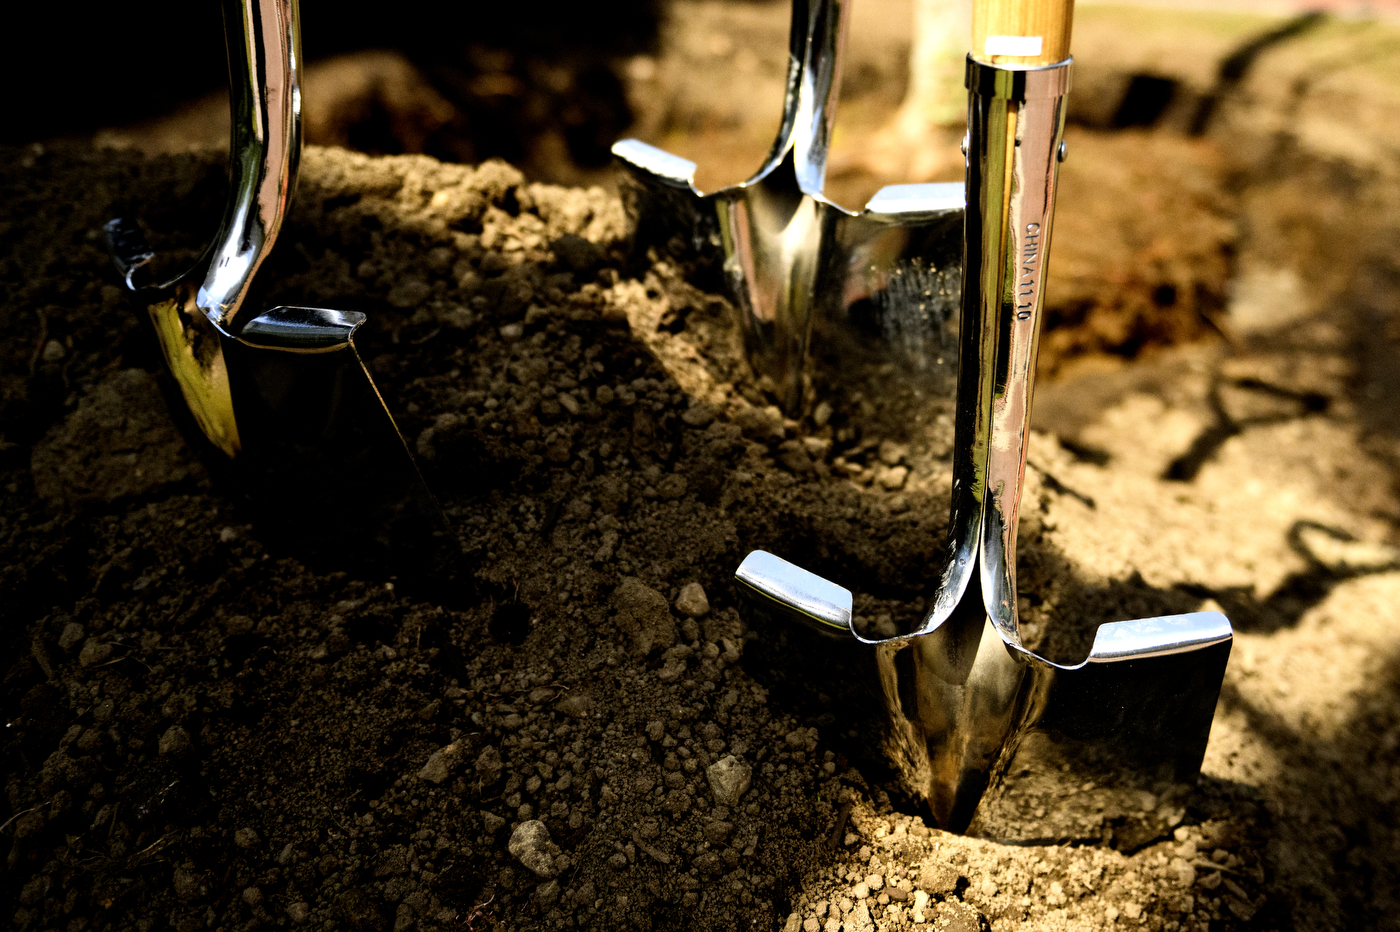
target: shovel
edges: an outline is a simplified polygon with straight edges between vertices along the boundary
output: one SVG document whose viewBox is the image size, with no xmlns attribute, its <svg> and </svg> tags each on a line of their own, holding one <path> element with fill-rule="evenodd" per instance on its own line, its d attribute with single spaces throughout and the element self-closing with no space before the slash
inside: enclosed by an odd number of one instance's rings
<svg viewBox="0 0 1400 932">
<path fill-rule="evenodd" d="M 148 317 L 173 387 L 167 386 L 174 413 L 216 476 L 244 496 L 269 538 L 289 541 L 302 557 L 435 578 L 454 572 L 460 549 L 354 345 L 354 334 L 366 319 L 362 313 L 303 307 L 276 307 L 260 313 L 248 298 L 258 271 L 274 247 L 295 190 L 302 141 L 299 74 L 301 56 L 297 0 L 223 1 L 231 106 L 231 193 L 219 233 L 193 267 L 167 282 L 151 282 L 152 253 L 138 224 L 129 218 L 113 219 L 105 228 L 109 250 L 129 289 Z"/>
<path fill-rule="evenodd" d="M 950 534 L 933 605 L 921 623 L 890 638 L 866 638 L 853 628 L 851 592 L 762 550 L 749 554 L 735 576 L 754 604 L 872 647 L 889 720 L 886 750 L 908 788 L 926 802 L 940 828 L 1012 841 L 1101 839 L 1113 820 L 1129 820 L 1150 834 L 1173 823 L 1172 797 L 1199 774 L 1232 640 L 1231 623 L 1217 611 L 1109 623 L 1099 627 L 1090 654 L 1077 664 L 1058 664 L 1024 647 L 1019 631 L 1015 570 L 1017 511 L 1023 482 L 1045 275 L 1072 62 L 1068 51 L 1073 0 L 976 0 L 966 82 L 969 92 L 962 300 Z"/>
<path fill-rule="evenodd" d="M 842 0 L 793 0 L 788 75 L 782 121 L 770 154 L 756 174 L 742 183 L 705 196 L 692 183 L 697 164 L 634 139 L 621 140 L 612 150 L 624 172 L 624 196 L 634 223 L 634 248 L 642 259 L 650 249 L 691 266 L 697 276 L 717 280 L 738 308 L 748 361 L 788 414 L 798 418 L 810 393 L 806 368 L 814 327 L 832 326 L 828 340 L 875 341 L 897 345 L 923 370 L 950 369 L 955 335 L 950 331 L 960 290 L 959 237 L 964 201 L 962 184 L 893 185 L 881 189 L 858 214 L 830 202 L 823 192 L 849 5 Z"/>
</svg>

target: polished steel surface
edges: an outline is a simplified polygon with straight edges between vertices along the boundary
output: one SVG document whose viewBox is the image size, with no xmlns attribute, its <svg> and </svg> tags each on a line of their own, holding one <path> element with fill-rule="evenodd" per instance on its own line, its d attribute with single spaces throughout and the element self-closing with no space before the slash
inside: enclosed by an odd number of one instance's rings
<svg viewBox="0 0 1400 932">
<path fill-rule="evenodd" d="M 233 408 L 223 341 L 237 336 L 255 312 L 245 302 L 256 272 L 274 245 L 295 187 L 301 144 L 300 93 L 300 43 L 297 0 L 223 0 L 229 78 L 231 120 L 230 195 L 220 230 L 195 265 L 170 281 L 152 285 L 144 276 L 152 255 L 133 220 L 121 217 L 106 226 L 109 249 L 125 279 L 147 308 L 166 363 L 199 430 L 215 448 L 230 459 L 239 455 L 244 443 Z"/>
<path fill-rule="evenodd" d="M 215 471 L 245 496 L 265 524 L 308 546 L 301 550 L 376 561 L 381 556 L 417 572 L 454 565 L 459 548 L 353 343 L 364 314 L 316 308 L 278 307 L 260 313 L 248 296 L 260 267 L 273 249 L 294 192 L 301 149 L 300 46 L 297 0 L 223 0 L 231 109 L 230 195 L 220 229 L 197 263 L 164 284 L 149 281 L 153 255 L 136 221 L 123 217 L 106 224 L 107 243 L 116 265 L 148 317 L 181 403 L 176 405 Z"/>
<path fill-rule="evenodd" d="M 655 248 L 721 281 L 740 313 L 749 361 L 790 415 L 800 415 L 807 394 L 809 347 L 814 327 L 824 317 L 839 326 L 855 313 L 855 326 L 898 343 L 917 365 L 951 365 L 952 326 L 960 288 L 959 233 L 963 203 L 961 185 L 899 185 L 881 190 L 856 214 L 826 200 L 823 190 L 849 0 L 793 0 L 787 90 L 780 128 L 770 154 L 756 173 L 745 182 L 704 196 L 693 184 L 696 164 L 631 138 L 612 147 L 629 181 L 625 190 L 639 254 Z"/>
<path fill-rule="evenodd" d="M 852 595 L 850 591 L 765 551 L 752 551 L 736 571 L 735 578 L 760 597 L 767 597 L 772 607 L 825 633 L 841 636 L 849 633 L 852 616 Z"/>
<path fill-rule="evenodd" d="M 1045 277 L 1071 61 L 1037 69 L 987 65 L 968 59 L 969 119 L 964 254 L 965 282 L 960 313 L 953 485 L 949 538 L 932 607 L 920 622 L 891 638 L 861 635 L 852 618 L 849 636 L 873 647 L 889 721 L 885 748 L 910 789 L 924 797 L 940 827 L 1009 840 L 1097 840 L 1129 823 L 1149 834 L 1170 823 L 1173 788 L 1194 780 L 1200 767 L 1233 636 L 1229 621 L 1217 611 L 1101 624 L 1088 657 L 1075 664 L 1058 664 L 1025 648 L 1018 625 L 1015 570 L 1017 513 L 1025 465 Z M 741 591 L 770 609 L 774 602 L 807 621 L 839 586 L 757 551 L 743 565 L 778 569 L 738 574 Z"/>
</svg>

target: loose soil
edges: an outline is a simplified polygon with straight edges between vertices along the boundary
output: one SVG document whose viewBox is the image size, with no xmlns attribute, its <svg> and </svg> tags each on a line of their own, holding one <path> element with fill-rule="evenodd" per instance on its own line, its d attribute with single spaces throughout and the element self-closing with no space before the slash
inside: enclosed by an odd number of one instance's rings
<svg viewBox="0 0 1400 932">
<path fill-rule="evenodd" d="M 676 929 L 1341 929 L 1395 924 L 1400 688 L 1393 634 L 1400 589 L 1400 406 L 1400 269 L 1386 249 L 1397 188 L 1383 104 L 1353 97 L 1373 76 L 1336 72 L 1337 50 L 1391 47 L 1342 24 L 1291 57 L 1268 60 L 1222 104 L 1213 134 L 1076 127 L 1061 192 L 1046 347 L 1020 534 L 1021 616 L 1046 653 L 1073 659 L 1100 622 L 1219 605 L 1236 623 L 1236 644 L 1199 785 L 1152 800 L 1166 827 L 1146 838 L 1105 817 L 1098 835 L 1011 846 L 934 830 L 885 764 L 868 655 L 742 611 L 729 578 L 749 549 L 767 548 L 853 588 L 859 624 L 879 629 L 925 609 L 946 525 L 951 447 L 946 399 L 929 398 L 918 420 L 884 383 L 817 385 L 812 416 L 782 419 L 737 353 L 730 306 L 663 261 L 634 261 L 620 202 L 607 192 L 529 184 L 514 168 L 308 149 L 294 211 L 253 300 L 367 311 L 359 347 L 467 550 L 471 571 L 455 593 L 373 571 L 307 563 L 289 542 L 265 534 L 183 441 L 161 400 L 158 356 L 103 253 L 99 226 L 115 214 L 138 215 L 172 268 L 194 259 L 223 207 L 222 160 L 202 154 L 152 157 L 80 145 L 0 149 L 0 406 L 0 617 L 5 639 L 5 913 L 19 930 L 335 928 L 414 930 L 601 928 Z M 1335 121 L 1339 100 L 1380 113 L 1362 126 Z"/>
</svg>

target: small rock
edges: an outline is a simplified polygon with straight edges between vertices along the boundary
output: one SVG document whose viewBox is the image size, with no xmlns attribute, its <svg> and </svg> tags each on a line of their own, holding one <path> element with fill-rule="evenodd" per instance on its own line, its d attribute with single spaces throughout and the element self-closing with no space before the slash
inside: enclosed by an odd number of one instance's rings
<svg viewBox="0 0 1400 932">
<path fill-rule="evenodd" d="M 880 485 L 888 491 L 897 491 L 903 488 L 908 476 L 908 470 L 906 466 L 882 467 L 877 473 L 876 478 Z"/>
<path fill-rule="evenodd" d="M 717 406 L 708 403 L 700 402 L 691 405 L 681 416 L 681 420 L 690 427 L 703 428 L 707 426 L 717 417 L 719 410 Z"/>
<path fill-rule="evenodd" d="M 707 768 L 706 775 L 715 800 L 722 805 L 729 806 L 736 805 L 741 797 L 747 792 L 751 784 L 751 767 L 731 755 L 727 756 Z"/>
<path fill-rule="evenodd" d="M 431 286 L 419 278 L 407 277 L 398 282 L 388 293 L 387 300 L 393 306 L 400 309 L 412 309 L 418 307 L 431 293 Z"/>
<path fill-rule="evenodd" d="M 16 841 L 25 839 L 36 835 L 43 829 L 47 822 L 43 808 L 22 814 L 15 823 L 14 837 Z"/>
<path fill-rule="evenodd" d="M 724 862 L 715 851 L 705 851 L 695 858 L 693 864 L 701 873 L 709 875 L 717 875 L 725 870 Z"/>
<path fill-rule="evenodd" d="M 587 718 L 595 704 L 591 697 L 583 693 L 571 692 L 556 703 L 555 707 L 557 711 L 574 718 Z"/>
<path fill-rule="evenodd" d="M 1254 916 L 1257 911 L 1257 907 L 1247 900 L 1240 899 L 1234 896 L 1225 898 L 1227 907 L 1234 916 L 1243 922 L 1249 922 Z"/>
<path fill-rule="evenodd" d="M 551 248 L 557 258 L 576 275 L 585 276 L 596 271 L 605 261 L 606 255 L 601 247 L 589 240 L 576 234 L 566 233 L 551 243 Z"/>
<path fill-rule="evenodd" d="M 1140 904 L 1133 902 L 1124 904 L 1122 912 L 1128 919 L 1135 920 L 1140 918 L 1143 910 Z"/>
<path fill-rule="evenodd" d="M 250 634 L 255 628 L 255 622 L 251 617 L 244 615 L 236 615 L 227 619 L 224 625 L 226 633 L 233 636 Z"/>
<path fill-rule="evenodd" d="M 1182 858 L 1173 858 L 1169 865 L 1169 870 L 1175 877 L 1178 883 L 1184 887 L 1189 887 L 1195 883 L 1196 877 L 1196 868 Z"/>
<path fill-rule="evenodd" d="M 292 903 L 288 906 L 286 912 L 293 923 L 298 924 L 304 923 L 309 919 L 311 912 L 308 902 L 301 901 Z"/>
<path fill-rule="evenodd" d="M 504 766 L 499 750 L 493 746 L 486 746 L 478 757 L 475 763 L 475 769 L 478 777 L 483 787 L 490 787 L 495 785 L 501 778 Z"/>
<path fill-rule="evenodd" d="M 68 622 L 57 640 L 60 648 L 65 651 L 69 651 L 84 638 L 85 630 L 82 625 L 76 622 Z"/>
<path fill-rule="evenodd" d="M 807 436 L 802 438 L 802 445 L 809 456 L 816 461 L 824 461 L 831 450 L 832 443 L 830 439 L 821 437 Z"/>
<path fill-rule="evenodd" d="M 173 725 L 165 731 L 158 741 L 158 751 L 161 756 L 173 758 L 182 758 L 191 750 L 192 740 L 187 731 L 179 725 Z"/>
<path fill-rule="evenodd" d="M 733 823 L 726 821 L 716 821 L 708 824 L 703 830 L 703 834 L 706 840 L 712 844 L 723 844 L 733 830 Z"/>
<path fill-rule="evenodd" d="M 246 887 L 242 892 L 242 899 L 248 906 L 255 909 L 263 903 L 263 895 L 260 889 L 255 886 Z"/>
<path fill-rule="evenodd" d="M 812 459 L 805 446 L 800 440 L 788 440 L 780 443 L 776 456 L 778 463 L 786 470 L 796 475 L 802 475 L 812 470 Z"/>
<path fill-rule="evenodd" d="M 505 823 L 505 819 L 493 813 L 483 810 L 481 814 L 484 828 L 488 834 L 493 834 L 501 828 Z"/>
<path fill-rule="evenodd" d="M 784 438 L 785 433 L 781 411 L 775 406 L 771 405 L 763 408 L 744 407 L 734 416 L 734 422 L 749 439 L 770 443 L 780 441 Z"/>
<path fill-rule="evenodd" d="M 702 617 L 709 612 L 710 606 L 705 591 L 699 582 L 690 582 L 683 587 L 676 601 L 676 610 L 682 614 L 694 618 Z"/>
<path fill-rule="evenodd" d="M 517 825 L 508 844 L 508 850 L 523 865 L 541 878 L 552 878 L 556 875 L 555 859 L 559 854 L 559 849 L 551 841 L 548 830 L 544 823 L 538 820 L 528 820 Z"/>
<path fill-rule="evenodd" d="M 928 893 L 922 890 L 916 890 L 913 895 L 913 907 L 912 918 L 915 923 L 923 923 L 926 918 L 923 911 L 928 905 L 930 898 Z"/>
<path fill-rule="evenodd" d="M 198 874 L 177 866 L 173 873 L 172 884 L 177 899 L 187 903 L 197 898 L 203 891 L 203 884 Z"/>
<path fill-rule="evenodd" d="M 829 422 L 831 417 L 834 412 L 832 407 L 826 400 L 818 403 L 812 414 L 812 420 L 814 425 L 819 429 L 823 427 Z"/>
<path fill-rule="evenodd" d="M 463 755 L 463 749 L 460 743 L 453 743 L 432 753 L 423 767 L 418 774 L 419 778 L 436 784 L 440 784 L 450 777 L 460 763 Z"/>
<path fill-rule="evenodd" d="M 675 500 L 684 496 L 688 486 L 685 476 L 673 473 L 664 477 L 656 486 L 658 495 L 665 500 Z"/>
<path fill-rule="evenodd" d="M 869 887 L 865 882 L 860 882 L 855 885 L 852 891 L 853 898 L 860 900 L 869 897 L 871 892 Z"/>
<path fill-rule="evenodd" d="M 643 657 L 655 650 L 666 650 L 676 643 L 676 628 L 666 598 L 634 577 L 625 577 L 615 592 L 614 599 L 619 623 L 631 641 L 634 652 Z"/>
<path fill-rule="evenodd" d="M 815 917 L 807 917 L 802 924 L 802 932 L 820 932 L 821 926 L 819 920 Z"/>
<path fill-rule="evenodd" d="M 878 449 L 878 457 L 881 463 L 890 467 L 894 467 L 903 463 L 909 452 L 908 445 L 898 443 L 888 440 L 880 441 Z"/>
<path fill-rule="evenodd" d="M 557 880 L 549 880 L 538 885 L 536 889 L 536 896 L 537 900 L 541 906 L 548 907 L 558 900 L 560 892 L 560 885 Z"/>
<path fill-rule="evenodd" d="M 110 656 L 113 650 L 112 645 L 103 642 L 95 638 L 88 638 L 84 643 L 79 655 L 79 661 L 82 666 L 87 667 L 94 666 L 106 661 Z"/>
<path fill-rule="evenodd" d="M 365 888 L 354 888 L 344 892 L 336 899 L 334 908 L 342 922 L 355 932 L 379 932 L 388 924 L 389 918 L 382 903 L 375 895 Z"/>
<path fill-rule="evenodd" d="M 234 841 L 236 846 L 245 850 L 257 847 L 261 842 L 260 836 L 256 830 L 250 827 L 243 827 L 236 830 L 234 837 Z"/>
<path fill-rule="evenodd" d="M 454 253 L 452 249 L 446 246 L 437 246 L 429 251 L 426 258 L 426 263 L 429 269 L 436 274 L 444 274 L 453 266 Z"/>
<path fill-rule="evenodd" d="M 871 891 L 881 891 L 884 887 L 884 877 L 880 874 L 876 873 L 866 876 L 865 881 Z"/>
<path fill-rule="evenodd" d="M 920 871 L 917 884 L 920 889 L 934 896 L 944 896 L 956 890 L 959 876 L 956 870 L 945 864 L 927 864 Z"/>
</svg>

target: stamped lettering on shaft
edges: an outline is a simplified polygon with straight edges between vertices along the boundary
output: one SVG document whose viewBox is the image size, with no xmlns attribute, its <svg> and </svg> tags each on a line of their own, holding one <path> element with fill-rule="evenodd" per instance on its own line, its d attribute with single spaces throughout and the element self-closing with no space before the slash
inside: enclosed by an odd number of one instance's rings
<svg viewBox="0 0 1400 932">
<path fill-rule="evenodd" d="M 1030 319 L 1034 310 L 1038 266 L 1040 255 L 1040 239 L 1041 225 L 1037 223 L 1029 223 L 1026 228 L 1026 235 L 1022 250 L 1017 292 L 1017 320 L 1024 321 Z"/>
</svg>

